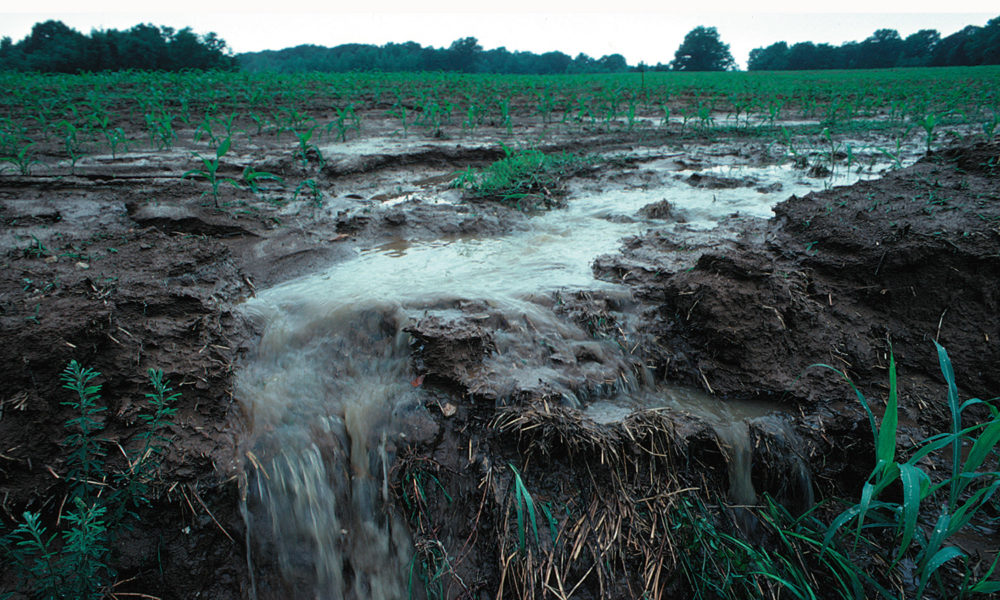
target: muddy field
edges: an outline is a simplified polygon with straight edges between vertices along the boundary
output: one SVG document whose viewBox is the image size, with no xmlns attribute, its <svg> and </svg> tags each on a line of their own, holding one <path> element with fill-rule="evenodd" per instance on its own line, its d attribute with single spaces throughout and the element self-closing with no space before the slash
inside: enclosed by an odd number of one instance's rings
<svg viewBox="0 0 1000 600">
<path fill-rule="evenodd" d="M 853 136 L 859 156 L 823 155 L 822 144 L 798 164 L 766 140 L 740 134 L 606 129 L 551 133 L 533 147 L 590 157 L 543 194 L 559 206 L 533 213 L 452 187 L 457 173 L 503 159 L 504 148 L 540 139 L 541 121 L 510 134 L 499 125 L 403 136 L 372 114 L 362 137 L 317 145 L 323 160 L 296 154 L 294 141 L 267 135 L 237 146 L 221 160 L 220 175 L 238 179 L 248 165 L 284 180 L 261 180 L 258 193 L 223 183 L 216 198 L 197 170 L 206 147 L 179 143 L 170 150 L 89 156 L 72 165 L 42 145 L 32 174 L 0 173 L 0 320 L 5 387 L 0 394 L 0 518 L 6 528 L 31 509 L 56 528 L 67 492 L 62 441 L 71 412 L 58 376 L 72 358 L 98 371 L 106 410 L 101 417 L 111 468 L 126 469 L 121 456 L 140 441 L 147 368 L 162 369 L 181 396 L 151 503 L 114 547 L 115 593 L 171 598 L 408 597 L 685 597 L 692 592 L 680 558 L 686 537 L 669 533 L 685 490 L 727 505 L 759 504 L 768 493 L 795 514 L 828 497 L 856 498 L 875 461 L 867 416 L 844 380 L 818 362 L 843 370 L 881 412 L 887 392 L 890 350 L 899 366 L 901 440 L 918 440 L 948 429 L 946 391 L 933 341 L 949 350 L 962 397 L 994 398 L 1000 389 L 1000 145 L 965 143 L 923 155 L 915 138 L 900 169 L 890 169 L 878 130 Z M 996 551 L 993 504 L 972 534 L 955 543 L 987 564 Z M 773 544 L 741 509 L 730 509 L 732 527 Z M 904 576 L 887 584 L 911 594 L 915 583 Z M 8 569 L 0 591 L 20 585 Z"/>
</svg>

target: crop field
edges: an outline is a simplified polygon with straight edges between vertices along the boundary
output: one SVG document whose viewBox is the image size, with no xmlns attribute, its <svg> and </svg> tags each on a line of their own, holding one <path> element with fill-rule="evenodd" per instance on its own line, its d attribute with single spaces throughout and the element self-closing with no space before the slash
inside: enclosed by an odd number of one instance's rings
<svg viewBox="0 0 1000 600">
<path fill-rule="evenodd" d="M 0 399 L 0 597 L 165 598 L 987 598 L 998 594 L 1000 392 L 1000 66 L 866 71 L 672 73 L 554 76 L 371 73 L 289 74 L 225 72 L 45 74 L 0 73 L 0 356 L 6 384 Z"/>
</svg>

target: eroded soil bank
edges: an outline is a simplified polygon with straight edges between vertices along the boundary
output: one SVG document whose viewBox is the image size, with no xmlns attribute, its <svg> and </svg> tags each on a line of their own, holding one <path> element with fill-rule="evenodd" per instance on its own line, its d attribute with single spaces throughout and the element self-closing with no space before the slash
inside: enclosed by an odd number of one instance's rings
<svg viewBox="0 0 1000 600">
<path fill-rule="evenodd" d="M 637 404 L 606 420 L 586 412 L 587 402 L 675 383 L 721 396 L 730 404 L 765 400 L 786 413 L 778 418 L 734 411 L 727 419 L 747 422 L 753 488 L 801 509 L 815 496 L 854 495 L 870 470 L 871 434 L 849 388 L 831 372 L 807 367 L 821 361 L 843 370 L 874 399 L 884 396 L 890 343 L 898 362 L 907 435 L 918 439 L 948 426 L 932 339 L 950 351 L 963 396 L 998 394 L 1000 240 L 999 147 L 992 145 L 942 151 L 878 179 L 790 198 L 777 206 L 774 220 L 735 215 L 709 234 L 667 227 L 699 215 L 663 201 L 633 215 L 608 214 L 609 219 L 634 219 L 642 231 L 594 263 L 594 271 L 607 285 L 540 295 L 530 300 L 566 324 L 542 330 L 530 319 L 514 322 L 493 304 L 456 299 L 402 325 L 411 337 L 413 387 L 420 388 L 426 412 L 407 422 L 406 436 L 391 444 L 395 461 L 388 482 L 414 539 L 414 594 L 439 590 L 445 597 L 514 597 L 553 589 L 583 597 L 637 597 L 644 590 L 669 598 L 687 593 L 665 517 L 676 513 L 675 492 L 691 488 L 730 494 L 736 443 L 690 406 Z M 83 165 L 80 173 L 0 179 L 3 258 L 0 293 L 5 389 L 0 397 L 0 517 L 8 526 L 25 510 L 41 511 L 54 524 L 66 492 L 62 453 L 67 391 L 59 388 L 59 373 L 72 358 L 103 373 L 104 438 L 125 448 L 137 443 L 147 368 L 163 369 L 182 396 L 153 504 L 115 550 L 121 591 L 168 597 L 248 598 L 250 586 L 241 504 L 247 472 L 255 469 L 245 443 L 254 425 L 233 393 L 235 371 L 260 334 L 235 308 L 258 290 L 370 249 L 405 252 L 408 244 L 451 237 L 494 237 L 531 228 L 530 216 L 494 203 L 466 203 L 447 185 L 456 170 L 498 159 L 496 148 L 406 144 L 396 162 L 373 150 L 331 161 L 315 179 L 329 191 L 325 202 L 272 203 L 251 210 L 217 209 L 193 182 L 180 179 L 185 157 L 155 166 Z M 561 147 L 619 156 L 569 185 L 568 203 L 579 188 L 651 188 L 663 183 L 647 166 L 670 162 L 664 177 L 683 177 L 686 186 L 752 195 L 782 193 L 706 168 L 735 160 L 770 165 L 763 145 L 622 143 L 604 140 L 564 143 Z M 515 488 L 528 489 L 541 512 L 534 532 L 522 522 Z M 256 573 L 260 596 L 295 593 L 278 573 Z M 286 175 L 298 169 L 289 152 L 269 167 Z M 525 554 L 525 534 L 537 544 Z"/>
</svg>

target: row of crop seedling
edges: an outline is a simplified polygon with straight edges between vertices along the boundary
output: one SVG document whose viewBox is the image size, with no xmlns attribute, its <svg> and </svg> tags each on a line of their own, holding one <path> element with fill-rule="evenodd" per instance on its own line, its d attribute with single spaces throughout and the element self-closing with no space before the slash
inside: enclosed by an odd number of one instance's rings
<svg viewBox="0 0 1000 600">
<path fill-rule="evenodd" d="M 206 139 L 214 146 L 223 134 L 231 137 L 237 129 L 248 137 L 271 134 L 279 139 L 289 132 L 297 138 L 317 124 L 300 108 L 303 104 L 332 116 L 323 130 L 311 134 L 314 140 L 325 132 L 342 141 L 361 132 L 361 114 L 381 113 L 398 123 L 398 131 L 405 136 L 415 126 L 432 135 L 440 135 L 444 127 L 460 125 L 471 132 L 487 123 L 513 134 L 515 125 L 539 119 L 545 127 L 552 125 L 634 129 L 638 125 L 679 123 L 682 135 L 690 124 L 702 132 L 717 129 L 771 129 L 783 118 L 815 118 L 831 128 L 861 125 L 906 127 L 915 122 L 932 129 L 943 120 L 980 124 L 985 136 L 992 137 L 997 129 L 997 94 L 993 91 L 971 101 L 969 95 L 907 88 L 911 96 L 835 90 L 795 90 L 786 96 L 780 86 L 757 85 L 734 89 L 664 86 L 637 89 L 625 79 L 583 80 L 444 77 L 445 86 L 432 86 L 441 79 L 430 76 L 356 79 L 347 84 L 328 83 L 329 78 L 299 78 L 295 103 L 289 100 L 286 88 L 249 86 L 256 80 L 243 74 L 240 94 L 210 86 L 211 94 L 193 86 L 206 76 L 192 77 L 182 89 L 166 93 L 162 84 L 142 82 L 123 91 L 97 87 L 81 95 L 66 91 L 64 96 L 42 101 L 22 98 L 9 104 L 21 108 L 18 125 L 8 116 L 4 134 L 8 139 L 20 128 L 22 140 L 48 141 L 53 135 L 62 140 L 67 158 L 75 165 L 83 150 L 83 139 L 100 140 L 113 156 L 138 142 L 126 135 L 140 120 L 152 149 L 170 149 L 179 139 L 178 127 L 195 130 L 195 143 Z M 31 169 L 30 153 L 23 143 L 3 155 L 20 169 Z M 387 81 L 407 84 L 394 90 Z"/>
</svg>

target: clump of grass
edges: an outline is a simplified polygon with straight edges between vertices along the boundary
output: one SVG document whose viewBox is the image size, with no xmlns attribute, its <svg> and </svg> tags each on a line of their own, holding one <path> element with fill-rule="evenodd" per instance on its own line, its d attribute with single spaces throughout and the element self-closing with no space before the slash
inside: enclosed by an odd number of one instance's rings
<svg viewBox="0 0 1000 600">
<path fill-rule="evenodd" d="M 63 443 L 67 450 L 65 479 L 71 484 L 65 504 L 70 509 L 55 520 L 55 531 L 46 527 L 42 513 L 26 511 L 13 530 L 0 537 L 0 555 L 14 568 L 31 598 L 55 598 L 96 599 L 105 597 L 116 574 L 110 562 L 113 540 L 122 529 L 131 527 L 138 519 L 135 509 L 150 502 L 153 482 L 169 440 L 161 433 L 177 410 L 171 406 L 179 398 L 161 372 L 151 369 L 148 373 L 152 391 L 146 394 L 149 411 L 139 416 L 146 426 L 139 438 L 139 447 L 129 452 L 123 451 L 128 467 L 113 473 L 106 459 L 108 441 L 97 437 L 104 428 L 104 407 L 100 403 L 101 385 L 94 382 L 101 374 L 74 361 L 63 370 L 60 378 L 64 388 L 73 392 L 73 397 L 61 403 L 76 413 L 64 423 L 68 433 Z"/>
<path fill-rule="evenodd" d="M 474 198 L 494 199 L 522 210 L 531 210 L 551 208 L 559 205 L 563 192 L 561 183 L 564 178 L 593 163 L 592 159 L 564 152 L 560 154 L 547 154 L 536 149 L 514 150 L 504 146 L 505 157 L 482 169 L 469 168 L 457 174 L 451 185 L 463 189 Z"/>
</svg>

